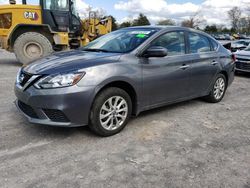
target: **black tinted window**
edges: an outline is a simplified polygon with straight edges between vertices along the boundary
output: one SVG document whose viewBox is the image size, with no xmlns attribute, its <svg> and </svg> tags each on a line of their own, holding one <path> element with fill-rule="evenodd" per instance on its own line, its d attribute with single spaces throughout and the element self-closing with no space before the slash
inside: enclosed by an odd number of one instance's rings
<svg viewBox="0 0 250 188">
<path fill-rule="evenodd" d="M 202 53 L 211 51 L 210 43 L 208 38 L 202 35 L 194 33 L 189 33 L 190 50 L 191 53 Z"/>
<path fill-rule="evenodd" d="M 154 41 L 152 42 L 151 46 L 160 46 L 166 48 L 168 51 L 168 56 L 178 55 L 185 54 L 185 43 L 184 32 L 170 32 L 161 36 Z"/>
</svg>

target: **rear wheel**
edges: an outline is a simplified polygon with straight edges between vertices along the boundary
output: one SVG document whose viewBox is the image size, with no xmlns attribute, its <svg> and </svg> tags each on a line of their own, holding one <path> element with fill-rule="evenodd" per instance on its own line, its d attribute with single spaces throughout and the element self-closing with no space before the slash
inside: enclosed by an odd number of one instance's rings
<svg viewBox="0 0 250 188">
<path fill-rule="evenodd" d="M 122 130 L 126 125 L 131 115 L 132 107 L 132 103 L 130 97 L 124 90 L 117 88 L 108 88 L 103 91 L 99 94 L 95 100 L 91 111 L 90 118 L 90 128 L 97 134 L 101 136 L 110 136 L 116 134 Z"/>
<path fill-rule="evenodd" d="M 19 62 L 20 62 L 23 64 L 28 64 L 33 61 L 39 58 L 47 56 L 53 52 L 53 48 L 51 43 L 48 39 L 48 38 L 41 34 L 36 32 L 28 32 L 19 36 L 16 40 L 14 44 L 14 52 Z"/>
<path fill-rule="evenodd" d="M 208 102 L 215 103 L 220 102 L 223 98 L 225 94 L 227 87 L 227 82 L 225 76 L 223 74 L 219 74 L 216 79 L 212 89 L 210 92 L 210 94 L 206 97 L 205 98 Z"/>
</svg>

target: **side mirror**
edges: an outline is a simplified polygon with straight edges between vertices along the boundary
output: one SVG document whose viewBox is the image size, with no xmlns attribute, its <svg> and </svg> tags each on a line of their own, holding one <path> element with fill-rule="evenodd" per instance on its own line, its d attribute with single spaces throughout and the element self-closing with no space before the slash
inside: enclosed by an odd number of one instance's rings
<svg viewBox="0 0 250 188">
<path fill-rule="evenodd" d="M 167 49 L 163 47 L 159 46 L 153 46 L 149 48 L 145 51 L 144 56 L 145 57 L 164 57 L 168 55 Z"/>
</svg>

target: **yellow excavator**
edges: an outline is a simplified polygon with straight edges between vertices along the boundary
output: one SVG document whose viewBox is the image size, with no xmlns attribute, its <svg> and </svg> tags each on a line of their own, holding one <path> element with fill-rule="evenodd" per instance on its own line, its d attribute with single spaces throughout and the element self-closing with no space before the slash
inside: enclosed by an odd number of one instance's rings
<svg viewBox="0 0 250 188">
<path fill-rule="evenodd" d="M 16 0 L 10 0 L 8 5 L 0 5 L 0 48 L 4 49 L 11 52 L 14 52 L 18 60 L 23 64 L 27 64 L 34 60 L 48 55 L 56 51 L 58 51 L 77 48 L 85 45 L 96 38 L 112 31 L 112 19 L 109 17 L 102 19 L 97 18 L 95 12 L 89 12 L 89 19 L 81 20 L 76 10 L 76 4 L 75 0 L 40 0 L 39 5 L 27 5 L 26 0 L 22 0 L 22 4 L 16 4 Z"/>
</svg>

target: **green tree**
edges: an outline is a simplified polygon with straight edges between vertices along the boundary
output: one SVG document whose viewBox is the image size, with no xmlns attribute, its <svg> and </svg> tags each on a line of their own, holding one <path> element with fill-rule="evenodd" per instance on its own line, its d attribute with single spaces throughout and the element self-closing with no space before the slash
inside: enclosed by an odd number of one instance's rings
<svg viewBox="0 0 250 188">
<path fill-rule="evenodd" d="M 144 14 L 140 13 L 137 19 L 134 20 L 132 24 L 134 26 L 139 26 L 150 25 L 150 23 L 148 19 Z"/>
<path fill-rule="evenodd" d="M 111 18 L 112 22 L 112 31 L 114 31 L 118 29 L 118 25 L 116 19 L 116 18 L 111 15 L 107 16 L 105 16 L 101 19 L 104 19 Z"/>
<path fill-rule="evenodd" d="M 118 29 L 118 27 L 117 20 L 115 18 L 115 16 L 114 18 L 111 14 L 110 16 L 112 20 L 112 31 L 114 31 Z"/>
<path fill-rule="evenodd" d="M 126 22 L 124 22 L 120 24 L 119 28 L 131 27 L 132 25 L 132 23 L 128 21 Z"/>
<path fill-rule="evenodd" d="M 207 25 L 204 30 L 205 32 L 212 33 L 217 33 L 218 31 L 217 26 L 215 25 L 210 25 L 212 26 Z"/>
<path fill-rule="evenodd" d="M 162 20 L 157 23 L 157 25 L 176 25 L 175 21 L 171 19 L 164 19 L 166 20 Z"/>
<path fill-rule="evenodd" d="M 220 32 L 225 33 L 231 33 L 230 29 L 229 29 L 225 27 L 223 28 L 222 29 Z"/>
</svg>

